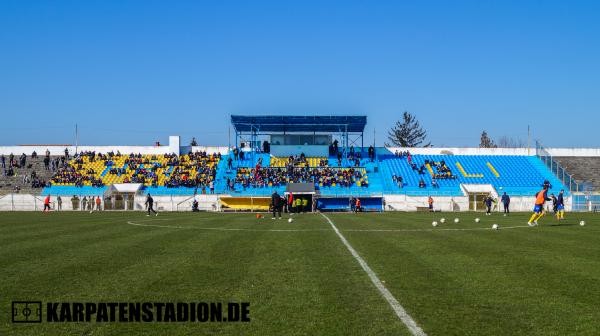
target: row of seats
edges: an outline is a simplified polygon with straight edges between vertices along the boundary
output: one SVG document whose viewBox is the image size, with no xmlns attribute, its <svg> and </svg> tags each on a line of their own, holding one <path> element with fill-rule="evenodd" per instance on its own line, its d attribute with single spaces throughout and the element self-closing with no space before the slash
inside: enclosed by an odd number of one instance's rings
<svg viewBox="0 0 600 336">
<path fill-rule="evenodd" d="M 306 157 L 306 163 L 300 163 L 294 164 L 294 166 L 303 167 L 320 167 L 322 161 L 326 161 L 328 159 L 325 157 Z M 270 164 L 271 167 L 286 167 L 290 162 L 288 157 L 271 157 Z"/>
<path fill-rule="evenodd" d="M 235 180 L 237 186 L 248 188 L 257 187 L 271 187 L 278 185 L 289 183 L 290 181 L 307 182 L 307 180 L 313 180 L 316 187 L 335 187 L 340 186 L 349 187 L 355 185 L 359 187 L 368 187 L 369 183 L 365 168 L 309 168 L 305 173 L 299 174 L 287 174 L 286 169 L 270 167 L 271 168 L 262 168 L 257 171 L 255 168 L 238 168 Z"/>
<path fill-rule="evenodd" d="M 478 156 L 442 155 L 411 155 L 411 161 L 418 167 L 425 166 L 426 160 L 438 162 L 444 161 L 455 178 L 441 179 L 435 179 L 441 190 L 446 188 L 455 189 L 461 184 L 491 184 L 498 190 L 511 190 L 520 194 L 532 194 L 537 191 L 544 180 L 548 180 L 556 189 L 563 188 L 562 184 L 536 157 L 526 156 L 488 156 L 484 155 Z M 402 189 L 408 187 L 418 187 L 420 179 L 424 180 L 427 188 L 431 188 L 433 177 L 429 169 L 424 169 L 424 174 L 420 174 L 411 167 L 406 157 L 387 157 L 380 162 L 387 172 L 386 179 L 391 179 L 393 175 L 402 176 L 404 185 L 400 187 L 392 183 L 385 183 L 392 189 Z"/>
<path fill-rule="evenodd" d="M 103 156 L 90 154 L 80 156 L 69 161 L 67 166 L 58 171 L 51 180 L 52 186 L 87 186 L 98 185 L 99 180 L 103 186 L 118 183 L 142 183 L 147 186 L 168 186 L 181 184 L 188 180 L 201 182 L 204 186 L 212 180 L 220 157 L 216 155 L 193 154 L 176 156 L 170 155 L 140 155 L 136 156 L 122 155 Z"/>
<path fill-rule="evenodd" d="M 357 168 L 347 161 L 339 166 L 336 157 L 307 157 L 309 171 L 313 169 L 330 169 L 330 176 L 318 174 L 314 186 L 324 194 L 393 193 L 447 195 L 461 195 L 461 184 L 490 184 L 498 190 L 503 190 L 514 195 L 528 195 L 536 192 L 545 179 L 554 186 L 553 193 L 564 186 L 537 157 L 527 156 L 411 155 L 411 163 L 418 167 L 423 166 L 423 175 L 413 168 L 406 157 L 380 156 L 375 163 L 364 157 Z M 90 187 L 100 180 L 102 188 L 115 183 L 141 182 L 149 190 L 159 194 L 186 194 L 205 191 L 210 182 L 214 182 L 215 192 L 220 193 L 236 192 L 248 195 L 270 193 L 274 189 L 283 189 L 290 179 L 285 175 L 288 157 L 272 157 L 268 154 L 247 153 L 244 160 L 235 160 L 229 169 L 229 155 L 200 155 L 196 154 L 176 156 L 168 155 L 144 155 L 132 157 L 128 155 L 84 155 L 69 162 L 64 173 L 60 171 L 52 179 L 52 191 L 59 187 Z M 264 169 L 280 169 L 280 179 L 256 183 L 255 167 L 260 160 Z M 349 181 L 332 178 L 339 172 L 348 171 L 352 169 L 357 173 L 352 175 Z M 305 181 L 310 173 L 296 173 L 295 181 Z M 401 176 L 403 180 L 402 187 L 392 180 L 392 175 Z M 426 164 L 429 162 L 445 163 L 447 170 L 442 171 L 439 166 Z M 329 168 L 320 167 L 321 160 L 328 160 Z M 230 190 L 227 181 L 234 183 L 234 190 Z M 425 183 L 425 188 L 418 187 L 421 180 Z M 435 175 L 436 189 L 431 185 Z M 185 181 L 194 181 L 189 186 Z M 178 188 L 184 186 L 192 188 Z"/>
</svg>

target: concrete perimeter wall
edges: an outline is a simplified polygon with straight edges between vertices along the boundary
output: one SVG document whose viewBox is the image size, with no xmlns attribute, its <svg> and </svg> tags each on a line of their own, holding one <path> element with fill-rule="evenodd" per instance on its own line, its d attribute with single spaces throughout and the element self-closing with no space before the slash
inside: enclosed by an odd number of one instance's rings
<svg viewBox="0 0 600 336">
<path fill-rule="evenodd" d="M 417 208 L 424 208 L 428 207 L 428 197 L 414 197 L 403 195 L 384 195 L 385 205 L 385 211 L 417 211 Z M 444 196 L 432 197 L 434 198 L 434 210 L 446 212 L 461 211 L 469 211 L 469 200 L 467 196 L 456 196 L 452 197 Z M 535 197 L 531 196 L 511 196 L 510 212 L 532 212 Z M 567 211 L 571 211 L 572 207 L 572 197 L 565 197 L 565 207 Z M 493 210 L 496 212 L 503 212 L 503 205 L 498 201 Z M 477 206 L 477 211 L 485 211 L 484 205 L 480 203 Z M 546 202 L 547 211 L 551 212 L 551 202 Z"/>
<path fill-rule="evenodd" d="M 437 148 L 433 147 L 429 148 L 415 148 L 393 147 L 387 147 L 388 150 L 393 153 L 397 151 L 401 152 L 409 150 L 412 154 L 429 155 L 510 155 L 521 156 L 536 155 L 536 148 L 458 148 L 454 147 L 442 148 Z M 600 148 L 545 148 L 545 150 L 553 156 L 572 156 L 595 157 L 600 157 Z"/>
<path fill-rule="evenodd" d="M 186 153 L 200 151 L 205 151 L 209 153 L 218 153 L 225 154 L 229 151 L 227 146 L 180 146 L 175 140 L 173 144 L 158 146 L 127 146 L 115 145 L 93 146 L 78 146 L 76 151 L 93 151 L 101 153 L 106 153 L 111 151 L 115 152 L 119 151 L 123 154 L 135 153 L 146 154 L 164 154 L 176 152 L 175 143 L 180 153 Z M 413 154 L 430 155 L 441 155 L 445 154 L 456 155 L 513 155 L 524 156 L 536 154 L 536 148 L 470 148 L 466 147 L 422 148 L 389 147 L 386 149 L 393 153 L 396 151 L 409 151 Z M 76 146 L 72 145 L 19 145 L 17 146 L 0 146 L 0 154 L 8 155 L 12 153 L 16 155 L 23 153 L 30 155 L 34 150 L 39 155 L 44 155 L 47 149 L 53 155 L 63 155 L 66 147 L 72 155 L 76 150 Z M 545 148 L 552 156 L 567 156 L 600 157 L 600 148 Z M 377 148 L 380 153 L 385 150 L 381 148 Z M 293 146 L 280 146 L 283 147 L 295 147 Z M 322 156 L 321 154 L 314 156 Z"/>
<path fill-rule="evenodd" d="M 133 153 L 138 154 L 172 154 L 171 146 L 108 146 L 77 146 L 77 152 L 90 151 L 94 151 L 97 153 L 119 152 L 123 155 Z M 24 153 L 29 156 L 34 150 L 40 156 L 45 155 L 47 149 L 51 155 L 56 156 L 64 155 L 65 148 L 69 150 L 70 156 L 76 152 L 76 147 L 72 145 L 31 145 L 33 146 L 26 145 L 24 146 L 0 146 L 0 154 L 7 156 L 13 153 L 16 157 Z M 183 146 L 179 148 L 181 153 L 189 153 L 191 148 L 192 152 L 201 151 L 205 151 L 208 153 L 219 153 L 224 154 L 228 152 L 228 147 L 202 146 Z"/>
<path fill-rule="evenodd" d="M 195 196 L 154 196 L 155 207 L 156 211 L 191 211 L 194 198 L 198 200 L 200 211 L 221 211 L 219 197 L 225 197 L 230 195 L 197 195 Z M 0 197 L 0 211 L 41 211 L 43 207 L 43 197 L 29 194 L 8 194 Z M 399 195 L 384 195 L 385 211 L 416 211 L 420 207 L 427 208 L 427 197 Z M 452 197 L 440 196 L 434 198 L 434 210 L 448 212 L 469 211 L 469 201 L 467 196 L 458 196 Z M 516 197 L 511 197 L 511 212 L 531 212 L 534 202 L 534 197 Z M 136 195 L 133 204 L 133 211 L 145 211 L 145 195 Z M 73 206 L 70 197 L 63 197 L 62 211 L 73 211 Z M 566 197 L 566 211 L 572 211 L 572 197 Z M 52 197 L 51 208 L 57 211 L 56 197 Z M 502 212 L 502 204 L 496 204 L 494 211 Z M 484 211 L 483 204 L 477 204 L 477 211 Z M 548 201 L 547 210 L 551 211 L 551 205 Z"/>
</svg>

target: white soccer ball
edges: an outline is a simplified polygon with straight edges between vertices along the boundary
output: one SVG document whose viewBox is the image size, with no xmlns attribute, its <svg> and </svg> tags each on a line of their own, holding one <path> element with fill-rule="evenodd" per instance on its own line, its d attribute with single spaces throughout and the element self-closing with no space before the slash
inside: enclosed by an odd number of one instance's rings
<svg viewBox="0 0 600 336">
<path fill-rule="evenodd" d="M 432 226 L 437 227 L 438 226 L 438 222 L 437 221 L 433 221 L 432 224 Z"/>
<path fill-rule="evenodd" d="M 443 223 L 441 224 L 445 223 L 445 218 L 441 218 L 440 221 L 440 223 Z"/>
<path fill-rule="evenodd" d="M 90 214 L 94 213 L 93 212 L 93 210 L 90 210 Z"/>
<path fill-rule="evenodd" d="M 585 221 L 580 221 L 579 225 L 581 226 L 585 226 Z"/>
<path fill-rule="evenodd" d="M 493 224 L 492 227 L 492 229 L 497 230 L 499 229 L 499 225 L 497 224 Z"/>
<path fill-rule="evenodd" d="M 455 218 L 454 221 L 454 223 L 459 223 L 459 218 Z"/>
<path fill-rule="evenodd" d="M 291 219 L 290 217 L 288 220 L 289 223 L 292 223 L 293 221 L 292 217 Z"/>
<path fill-rule="evenodd" d="M 478 223 L 480 222 L 480 218 L 475 218 L 475 222 Z"/>
</svg>

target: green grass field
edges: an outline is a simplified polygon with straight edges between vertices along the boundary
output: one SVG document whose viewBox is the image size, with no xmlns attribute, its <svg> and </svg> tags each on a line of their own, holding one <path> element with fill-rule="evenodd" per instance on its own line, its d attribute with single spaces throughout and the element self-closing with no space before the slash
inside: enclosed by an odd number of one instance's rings
<svg viewBox="0 0 600 336">
<path fill-rule="evenodd" d="M 256 219 L 253 214 L 163 213 L 156 217 L 147 217 L 142 213 L 6 213 L 0 213 L 0 335 L 406 335 L 410 333 L 323 216 L 316 214 L 298 215 L 292 224 L 284 220 Z M 588 214 L 567 214 L 567 220 L 559 224 L 551 217 L 542 218 L 539 227 L 524 227 L 528 214 L 482 216 L 478 214 L 385 213 L 381 214 L 332 214 L 326 215 L 427 335 L 598 335 L 600 331 L 600 216 Z M 38 300 L 44 302 L 250 302 L 250 323 L 195 322 L 164 323 L 63 323 L 11 324 L 11 300 Z M 446 216 L 447 222 L 433 229 L 431 222 Z M 490 230 L 492 223 L 500 223 L 500 231 Z M 586 227 L 578 226 L 580 220 L 586 220 Z M 460 217 L 460 223 L 452 223 L 453 217 Z M 479 223 L 473 222 L 476 215 L 483 220 Z"/>
</svg>

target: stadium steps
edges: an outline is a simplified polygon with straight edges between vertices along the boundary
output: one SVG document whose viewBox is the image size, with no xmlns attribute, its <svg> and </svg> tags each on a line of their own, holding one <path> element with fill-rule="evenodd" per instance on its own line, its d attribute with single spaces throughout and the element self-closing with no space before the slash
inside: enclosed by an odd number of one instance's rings
<svg viewBox="0 0 600 336">
<path fill-rule="evenodd" d="M 553 157 L 553 159 L 559 163 L 573 178 L 578 184 L 586 183 L 591 184 L 592 188 L 596 191 L 600 190 L 600 157 Z"/>
<path fill-rule="evenodd" d="M 26 163 L 24 168 L 14 168 L 15 176 L 4 176 L 2 172 L 0 172 L 0 194 L 12 193 L 15 186 L 20 187 L 22 193 L 36 194 L 41 193 L 42 188 L 32 188 L 30 183 L 23 183 L 23 176 L 26 175 L 30 177 L 32 172 L 35 171 L 40 180 L 48 182 L 54 173 L 52 170 L 46 170 L 44 164 L 44 156 L 38 156 L 37 158 L 33 158 L 27 153 Z M 7 170 L 9 159 L 8 155 L 5 155 Z M 19 161 L 20 153 L 14 157 Z M 57 156 L 53 156 L 50 159 L 60 158 Z M 31 163 L 31 169 L 26 167 Z"/>
</svg>

